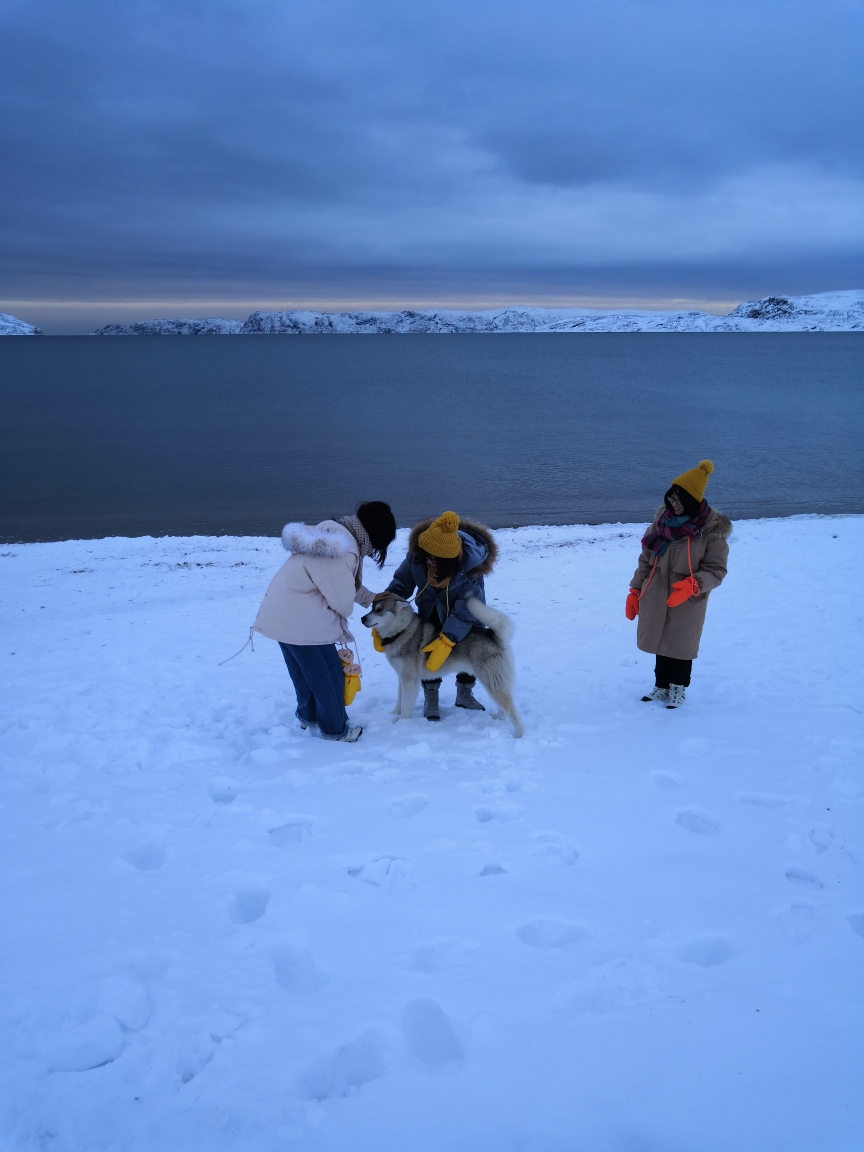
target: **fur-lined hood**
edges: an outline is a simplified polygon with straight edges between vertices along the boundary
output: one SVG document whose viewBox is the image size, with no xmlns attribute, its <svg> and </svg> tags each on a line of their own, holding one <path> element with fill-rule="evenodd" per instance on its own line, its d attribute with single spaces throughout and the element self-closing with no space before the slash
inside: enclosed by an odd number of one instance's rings
<svg viewBox="0 0 864 1152">
<path fill-rule="evenodd" d="M 726 515 L 712 508 L 703 532 L 702 536 L 715 535 L 725 540 L 730 536 L 733 530 L 733 525 Z M 657 510 L 651 527 L 656 525 L 660 518 L 665 513 L 666 509 L 665 503 Z"/>
<path fill-rule="evenodd" d="M 332 520 L 326 520 L 317 525 L 311 526 L 301 523 L 289 523 L 284 526 L 281 538 L 284 549 L 293 554 L 300 554 L 328 558 L 337 558 L 351 552 L 359 556 L 359 547 L 354 537 L 346 527 Z"/>
<path fill-rule="evenodd" d="M 459 534 L 471 537 L 487 549 L 487 555 L 483 561 L 465 573 L 468 578 L 478 578 L 490 574 L 498 558 L 498 548 L 490 529 L 465 518 L 460 517 Z M 435 518 L 430 517 L 414 526 L 410 534 L 407 553 L 415 563 L 422 563 L 423 551 L 419 544 L 419 537 L 433 522 Z"/>
</svg>

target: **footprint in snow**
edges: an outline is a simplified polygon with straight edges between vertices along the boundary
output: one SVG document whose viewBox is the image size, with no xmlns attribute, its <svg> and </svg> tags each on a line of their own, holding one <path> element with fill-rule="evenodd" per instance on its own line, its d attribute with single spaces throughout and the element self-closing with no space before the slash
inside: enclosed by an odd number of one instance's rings
<svg viewBox="0 0 864 1152">
<path fill-rule="evenodd" d="M 176 1067 L 181 1083 L 186 1084 L 192 1080 L 211 1062 L 216 1051 L 217 1043 L 208 1029 L 204 1028 L 199 1030 L 186 1030 L 180 1038 Z"/>
<path fill-rule="evenodd" d="M 601 964 L 575 980 L 566 982 L 555 997 L 557 1007 L 578 1012 L 602 1013 L 635 1006 L 665 998 L 669 993 L 666 983 L 667 972 L 657 966 L 635 958 L 619 957 Z"/>
<path fill-rule="evenodd" d="M 271 828 L 268 832 L 268 841 L 272 847 L 281 848 L 298 843 L 312 835 L 313 821 L 311 817 L 305 816 L 290 817 L 284 824 Z"/>
<path fill-rule="evenodd" d="M 535 845 L 532 851 L 534 857 L 556 860 L 566 865 L 572 865 L 578 859 L 579 853 L 562 835 L 554 832 L 540 832 L 533 837 Z"/>
<path fill-rule="evenodd" d="M 789 882 L 798 886 L 813 889 L 820 889 L 824 887 L 822 881 L 812 873 L 795 867 L 786 869 L 784 875 Z"/>
<path fill-rule="evenodd" d="M 471 951 L 477 946 L 461 939 L 444 937 L 436 939 L 418 947 L 414 952 L 414 963 L 418 970 L 431 974 L 435 974 L 450 970 L 462 963 L 467 959 Z"/>
<path fill-rule="evenodd" d="M 157 842 L 149 842 L 137 846 L 127 851 L 124 855 L 124 859 L 139 871 L 150 871 L 159 869 L 164 863 L 167 855 L 164 845 Z"/>
<path fill-rule="evenodd" d="M 342 1046 L 336 1051 L 313 1062 L 303 1077 L 301 1083 L 301 1095 L 308 1100 L 336 1099 L 347 1096 L 367 1083 L 382 1076 L 386 1070 L 385 1048 L 382 1037 L 376 1033 L 369 1031 Z"/>
<path fill-rule="evenodd" d="M 771 795 L 745 792 L 736 794 L 737 799 L 741 802 L 749 805 L 769 809 L 773 809 L 778 810 L 786 806 L 788 802 L 787 798 Z"/>
<path fill-rule="evenodd" d="M 361 867 L 348 869 L 349 875 L 354 876 L 368 884 L 390 891 L 397 892 L 405 891 L 412 886 L 410 874 L 412 869 L 411 862 L 398 857 L 383 856 L 369 861 Z"/>
<path fill-rule="evenodd" d="M 233 923 L 246 924 L 259 920 L 265 913 L 271 895 L 266 889 L 255 886 L 248 886 L 240 889 L 236 892 L 229 905 L 229 916 Z"/>
<path fill-rule="evenodd" d="M 673 790 L 682 786 L 682 781 L 680 777 L 674 773 L 663 771 L 654 771 L 651 775 L 656 786 L 664 790 Z"/>
<path fill-rule="evenodd" d="M 101 1010 L 115 1019 L 125 1028 L 131 1031 L 140 1030 L 149 1021 L 151 1010 L 150 1001 L 146 991 L 141 984 L 127 977 L 117 975 L 103 980 L 99 992 L 98 1002 Z"/>
<path fill-rule="evenodd" d="M 714 820 L 706 813 L 695 810 L 682 810 L 677 813 L 675 821 L 678 826 L 690 832 L 701 835 L 716 835 L 719 831 L 718 827 Z"/>
<path fill-rule="evenodd" d="M 816 852 L 821 855 L 828 850 L 834 838 L 832 829 L 827 824 L 818 824 L 813 826 L 809 834 L 809 839 Z"/>
<path fill-rule="evenodd" d="M 276 950 L 273 957 L 274 968 L 277 982 L 286 990 L 296 995 L 308 995 L 321 989 L 330 982 L 330 978 L 318 968 L 308 949 L 284 947 Z"/>
<path fill-rule="evenodd" d="M 486 864 L 481 870 L 478 875 L 481 877 L 496 875 L 502 875 L 507 873 L 507 869 L 497 864 Z"/>
<path fill-rule="evenodd" d="M 80 1023 L 68 1025 L 46 1038 L 41 1047 L 46 1066 L 50 1072 L 83 1072 L 102 1067 L 116 1060 L 123 1052 L 125 1045 L 125 1034 L 121 1025 L 113 1016 L 106 1013 L 99 1013 Z"/>
<path fill-rule="evenodd" d="M 583 926 L 553 919 L 537 919 L 521 926 L 516 933 L 522 942 L 532 947 L 545 950 L 568 947 L 588 940 L 592 934 Z"/>
<path fill-rule="evenodd" d="M 461 1060 L 464 1052 L 450 1022 L 439 1004 L 432 999 L 422 998 L 408 1003 L 403 1009 L 401 1019 L 402 1027 L 409 1050 L 414 1057 L 430 1067 L 439 1067 Z"/>
<path fill-rule="evenodd" d="M 208 786 L 209 794 L 214 803 L 229 804 L 235 800 L 239 791 L 239 786 L 235 780 L 225 776 L 212 778 Z"/>
<path fill-rule="evenodd" d="M 735 950 L 729 941 L 722 937 L 710 935 L 696 940 L 680 948 L 677 953 L 678 959 L 706 968 L 721 964 L 729 959 L 735 954 Z"/>
<path fill-rule="evenodd" d="M 679 745 L 679 749 L 683 754 L 693 758 L 698 758 L 703 756 L 710 752 L 711 746 L 711 742 L 704 738 L 695 737 L 681 741 Z"/>
<path fill-rule="evenodd" d="M 788 939 L 796 941 L 804 940 L 812 935 L 818 926 L 816 909 L 809 904 L 793 903 L 778 914 L 775 919 L 779 930 Z"/>
<path fill-rule="evenodd" d="M 424 809 L 427 805 L 428 801 L 426 797 L 419 794 L 415 794 L 394 800 L 389 807 L 390 815 L 396 818 L 403 819 L 416 815 Z"/>
<path fill-rule="evenodd" d="M 863 938 L 864 938 L 864 913 L 850 915 L 847 919 L 853 932 Z"/>
</svg>

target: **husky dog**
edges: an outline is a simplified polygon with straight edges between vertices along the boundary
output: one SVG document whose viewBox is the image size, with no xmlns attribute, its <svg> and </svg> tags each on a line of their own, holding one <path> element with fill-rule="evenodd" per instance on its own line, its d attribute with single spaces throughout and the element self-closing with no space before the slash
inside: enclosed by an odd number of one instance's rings
<svg viewBox="0 0 864 1152">
<path fill-rule="evenodd" d="M 509 642 L 513 629 L 511 619 L 475 598 L 467 602 L 470 612 L 486 629 L 473 631 L 455 645 L 446 662 L 446 672 L 471 672 L 477 677 L 512 723 L 515 737 L 523 736 L 524 724 L 515 706 L 512 695 L 515 676 L 514 662 Z M 393 712 L 406 719 L 411 717 L 421 680 L 438 674 L 428 673 L 425 666 L 426 656 L 421 649 L 433 640 L 439 630 L 431 623 L 423 621 L 407 602 L 391 594 L 376 601 L 360 621 L 368 628 L 375 628 L 385 649 L 386 658 L 399 676 L 398 700 Z"/>
</svg>

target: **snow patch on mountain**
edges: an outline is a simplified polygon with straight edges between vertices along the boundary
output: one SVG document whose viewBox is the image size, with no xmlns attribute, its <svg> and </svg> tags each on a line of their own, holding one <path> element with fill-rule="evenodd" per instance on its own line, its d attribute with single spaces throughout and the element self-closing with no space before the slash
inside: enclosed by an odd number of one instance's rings
<svg viewBox="0 0 864 1152">
<path fill-rule="evenodd" d="M 554 309 L 515 307 L 475 312 L 446 309 L 328 313 L 294 310 L 275 312 L 254 311 L 245 322 L 220 318 L 197 320 L 152 320 L 129 325 L 111 325 L 98 329 L 94 335 L 143 335 L 270 334 L 293 335 L 340 334 L 386 334 L 500 332 L 724 332 L 789 331 L 864 331 L 864 290 L 850 290 L 802 296 L 773 296 L 741 304 L 725 317 L 697 311 L 646 311 L 638 310 Z"/>
<path fill-rule="evenodd" d="M 0 313 L 0 336 L 6 335 L 15 336 L 22 336 L 43 335 L 42 330 L 35 326 L 27 323 L 10 314 Z"/>
</svg>

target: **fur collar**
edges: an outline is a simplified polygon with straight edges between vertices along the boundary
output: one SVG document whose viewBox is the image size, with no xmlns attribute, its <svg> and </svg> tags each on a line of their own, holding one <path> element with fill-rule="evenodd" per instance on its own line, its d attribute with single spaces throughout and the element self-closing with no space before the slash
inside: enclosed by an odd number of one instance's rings
<svg viewBox="0 0 864 1152">
<path fill-rule="evenodd" d="M 289 553 L 317 556 L 327 558 L 337 558 L 349 552 L 359 552 L 358 546 L 352 534 L 343 525 L 331 520 L 326 520 L 312 527 L 302 523 L 290 523 L 285 525 L 282 532 L 282 545 Z"/>
<path fill-rule="evenodd" d="M 481 564 L 465 573 L 469 577 L 479 577 L 487 575 L 491 572 L 498 558 L 498 547 L 489 529 L 468 519 L 460 517 L 459 530 L 475 537 L 483 543 L 489 551 L 486 558 Z M 430 517 L 415 525 L 411 531 L 409 539 L 408 552 L 414 562 L 420 562 L 422 550 L 418 542 L 420 534 L 426 530 L 433 522 L 434 517 Z"/>
<path fill-rule="evenodd" d="M 729 537 L 733 530 L 733 524 L 724 514 L 712 508 L 711 510 L 702 536 L 715 535 L 725 539 Z M 651 526 L 654 527 L 666 510 L 664 503 L 657 511 Z"/>
</svg>

